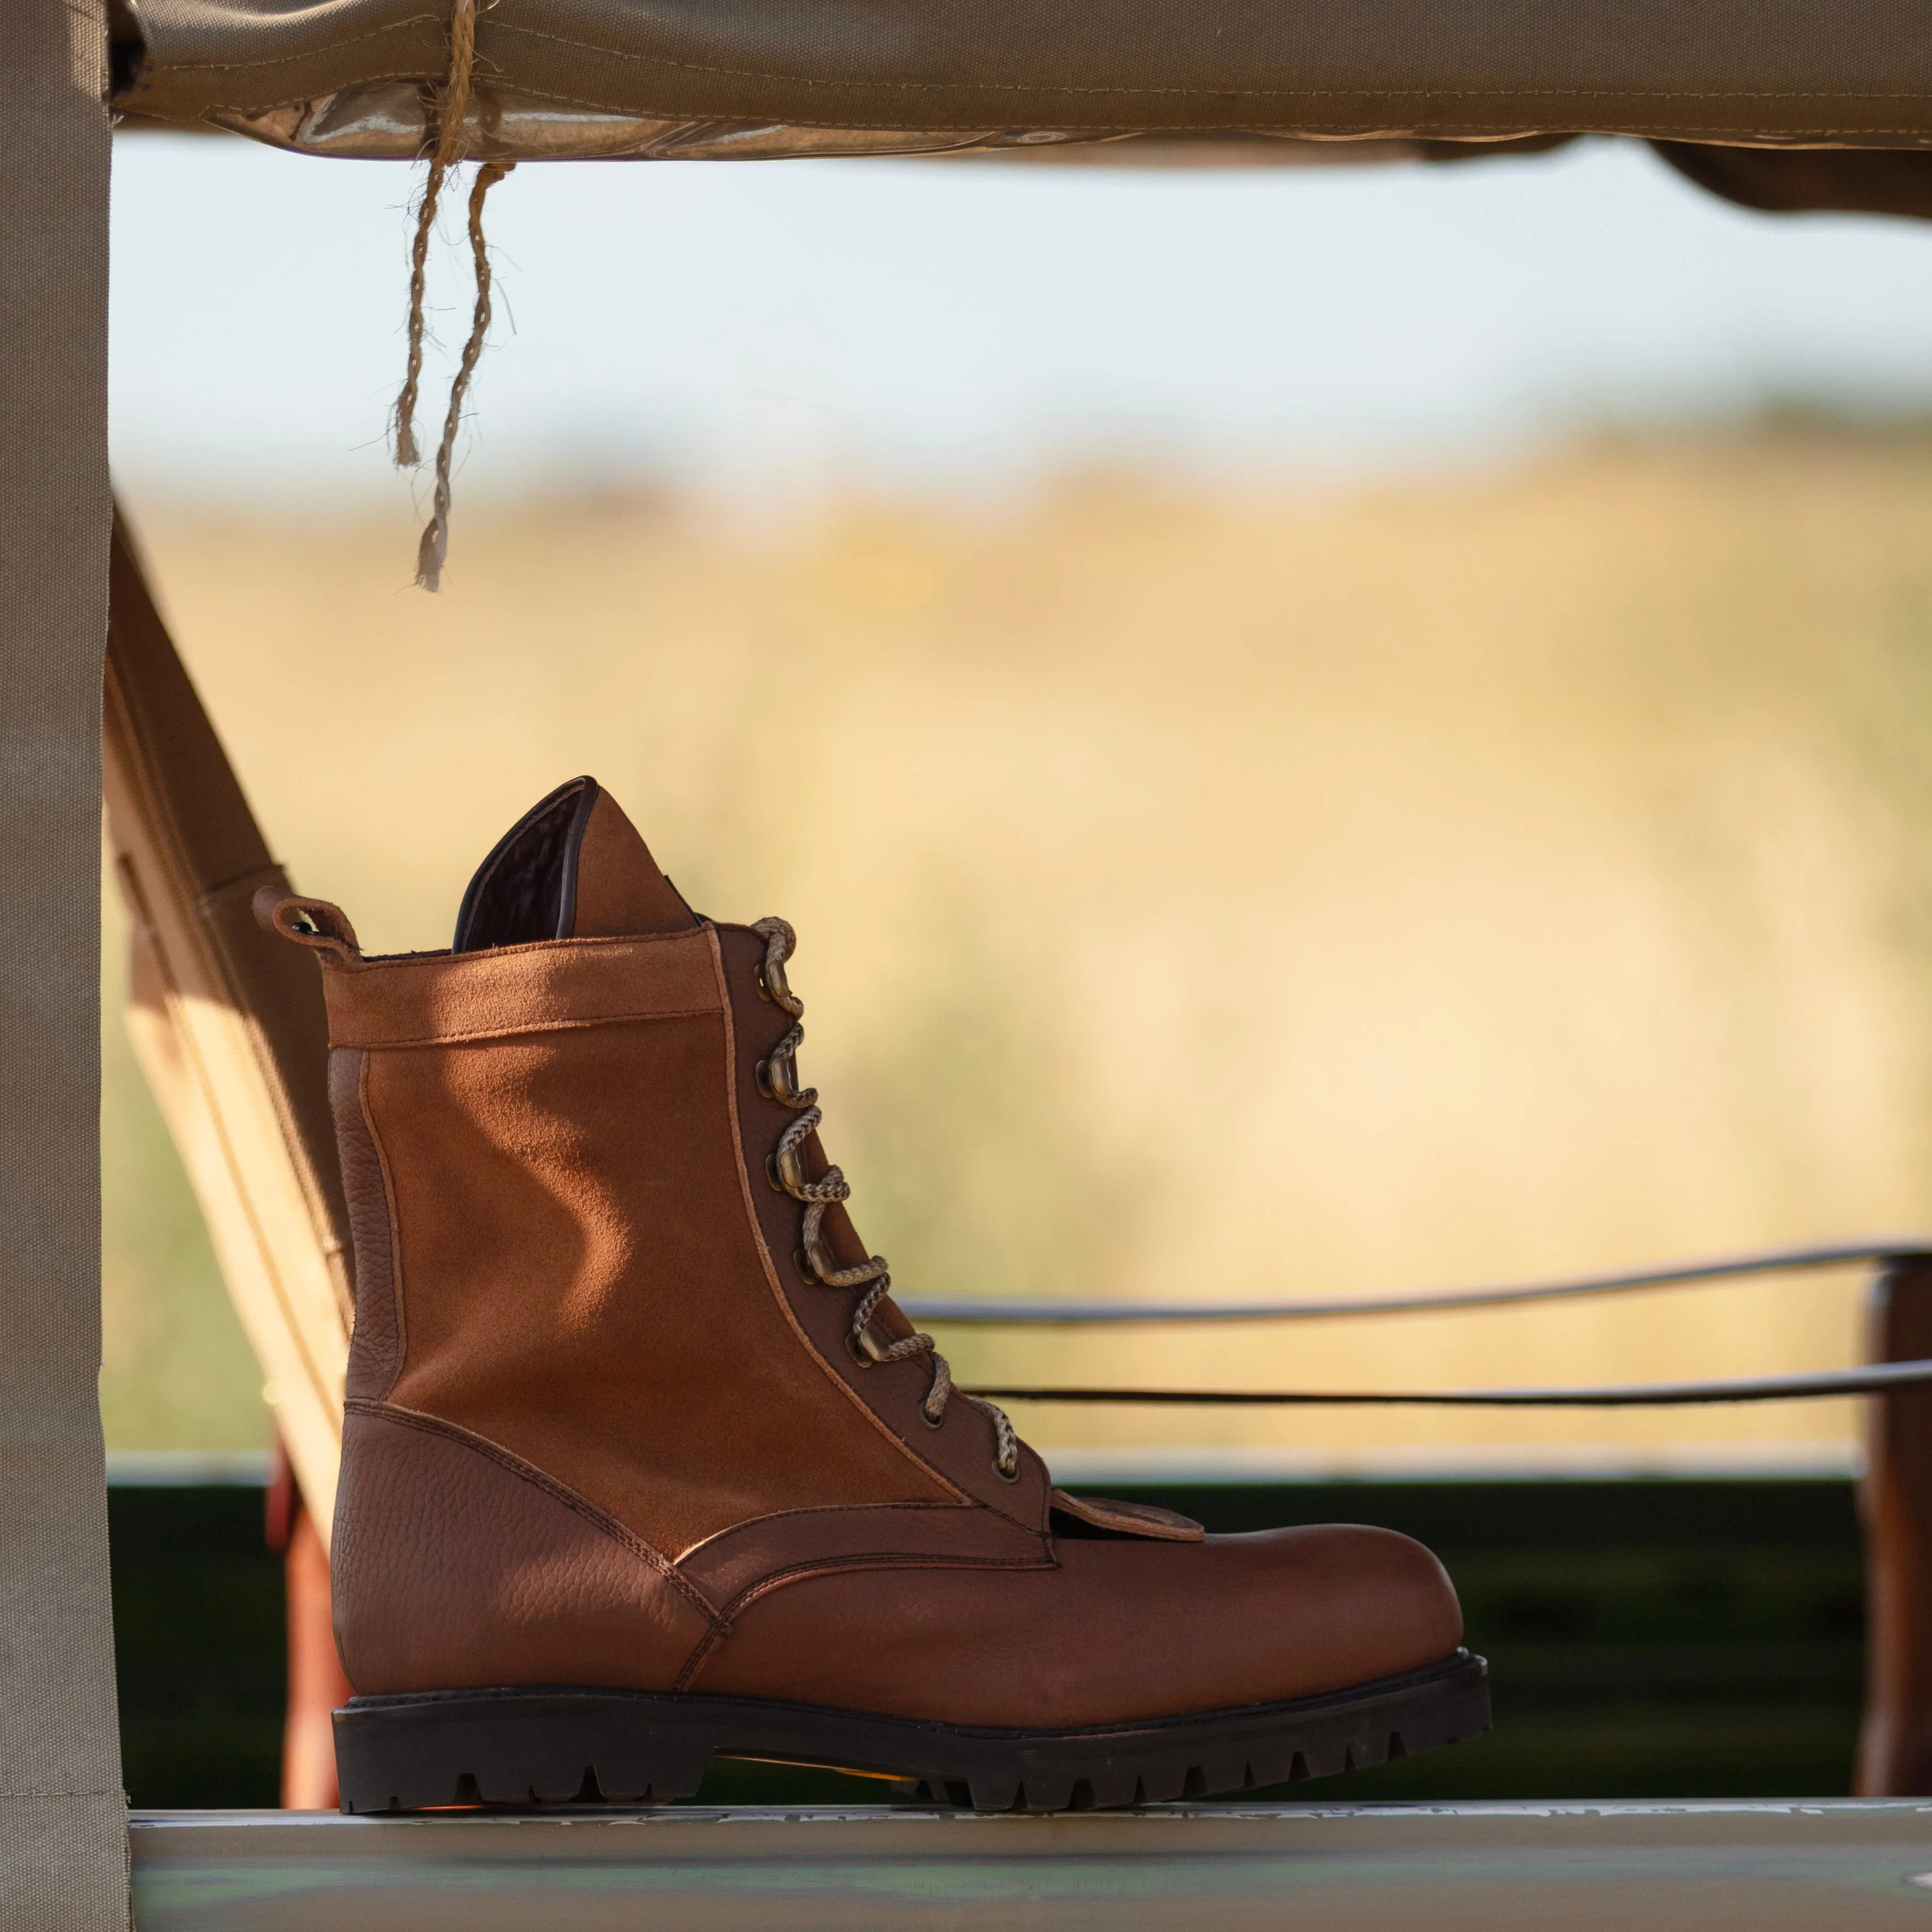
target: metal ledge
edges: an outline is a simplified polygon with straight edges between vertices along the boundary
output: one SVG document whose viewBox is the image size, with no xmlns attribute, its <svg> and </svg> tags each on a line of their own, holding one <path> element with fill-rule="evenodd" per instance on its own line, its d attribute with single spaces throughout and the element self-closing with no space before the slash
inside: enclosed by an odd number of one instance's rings
<svg viewBox="0 0 1932 1932">
<path fill-rule="evenodd" d="M 1845 1932 L 1932 1926 L 1932 1802 L 1825 1801 L 1167 1808 L 1047 1817 L 986 1816 L 892 1808 L 821 1812 L 770 1808 L 374 1820 L 276 1812 L 136 1812 L 133 1820 L 134 1894 L 137 1932 L 337 1932 L 359 1923 L 409 1932 L 1169 1932 L 1209 1922 L 1220 1932 L 1430 1928 L 1429 1932 L 1553 1932 L 1575 1925 L 1673 1932 Z"/>
</svg>

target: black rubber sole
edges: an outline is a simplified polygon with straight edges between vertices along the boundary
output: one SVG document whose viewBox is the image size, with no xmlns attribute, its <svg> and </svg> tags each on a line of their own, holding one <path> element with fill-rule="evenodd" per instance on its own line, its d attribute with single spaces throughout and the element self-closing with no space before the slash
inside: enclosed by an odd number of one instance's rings
<svg viewBox="0 0 1932 1932">
<path fill-rule="evenodd" d="M 1436 1665 L 1316 1697 L 1072 1730 L 1022 1730 L 951 1726 L 821 1707 L 746 1699 L 561 1687 L 511 1688 L 356 1697 L 334 1714 L 342 1810 L 361 1814 L 450 1807 L 622 1804 L 691 1797 L 716 1755 L 813 1765 L 898 1779 L 908 1798 L 985 1810 L 1059 1811 L 1208 1796 L 1363 1768 L 1473 1738 L 1490 1727 L 1486 1660 L 1460 1650 Z"/>
</svg>

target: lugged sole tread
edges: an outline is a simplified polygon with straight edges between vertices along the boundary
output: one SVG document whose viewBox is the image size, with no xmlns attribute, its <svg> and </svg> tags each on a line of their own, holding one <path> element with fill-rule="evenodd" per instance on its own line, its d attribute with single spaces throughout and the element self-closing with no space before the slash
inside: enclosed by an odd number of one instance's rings
<svg viewBox="0 0 1932 1932">
<path fill-rule="evenodd" d="M 1456 1743 L 1489 1729 L 1486 1664 L 1462 1652 L 1430 1668 L 1315 1698 L 1118 1725 L 1057 1731 L 998 1730 L 882 1718 L 872 1714 L 756 1700 L 568 1687 L 525 1687 L 358 1697 L 334 1714 L 343 1810 L 357 1814 L 460 1806 L 526 1809 L 664 1802 L 694 1796 L 714 1756 L 754 1757 L 844 1768 L 890 1778 L 913 1800 L 986 1811 L 1106 1809 L 1215 1796 L 1334 1774 Z"/>
</svg>

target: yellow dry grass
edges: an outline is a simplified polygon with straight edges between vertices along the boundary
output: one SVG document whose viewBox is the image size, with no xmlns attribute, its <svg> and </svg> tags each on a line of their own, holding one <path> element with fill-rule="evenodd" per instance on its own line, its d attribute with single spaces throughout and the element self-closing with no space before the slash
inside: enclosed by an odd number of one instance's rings
<svg viewBox="0 0 1932 1932">
<path fill-rule="evenodd" d="M 181 643 L 274 838 L 303 888 L 341 900 L 376 948 L 443 944 L 470 866 L 539 793 L 582 770 L 614 788 L 688 898 L 723 919 L 792 918 L 814 1081 L 864 1228 L 907 1292 L 1189 1298 L 1366 1293 L 1932 1224 L 1928 1101 L 1932 634 L 1932 452 L 1923 443 L 1818 434 L 1592 447 L 1517 474 L 1306 500 L 1191 495 L 1093 478 L 1000 518 L 866 503 L 762 536 L 660 505 L 592 504 L 460 513 L 448 588 L 436 600 L 406 590 L 410 533 L 395 525 L 248 524 L 136 506 Z M 1842 1276 L 1516 1312 L 1190 1334 L 947 1337 L 967 1376 L 1420 1385 L 1768 1372 L 1855 1358 L 1858 1282 Z M 1044 1413 L 1020 1419 L 1045 1444 L 1266 1444 L 1329 1456 L 1834 1453 L 1856 1420 L 1842 1405 L 1606 1416 Z M 178 1274 L 134 1253 L 154 1176 L 110 1198 L 110 1388 L 138 1390 Z M 162 1434 L 235 1430 L 232 1365 L 219 1391 L 184 1394 Z"/>
</svg>

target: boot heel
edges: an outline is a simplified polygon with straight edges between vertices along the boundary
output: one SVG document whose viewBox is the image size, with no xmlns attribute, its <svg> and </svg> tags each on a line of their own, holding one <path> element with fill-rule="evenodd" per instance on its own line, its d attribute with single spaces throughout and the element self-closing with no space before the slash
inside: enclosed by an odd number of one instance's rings
<svg viewBox="0 0 1932 1932">
<path fill-rule="evenodd" d="M 544 1688 L 357 1697 L 333 1714 L 341 1810 L 356 1815 L 480 1804 L 511 1806 L 631 1804 L 689 1798 L 698 1791 L 713 1755 L 710 1738 L 669 1714 L 648 1725 L 612 1723 L 609 1694 Z"/>
</svg>

